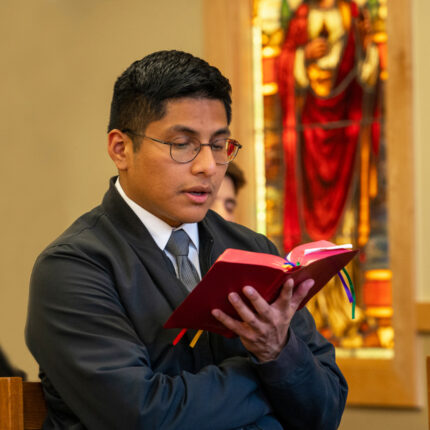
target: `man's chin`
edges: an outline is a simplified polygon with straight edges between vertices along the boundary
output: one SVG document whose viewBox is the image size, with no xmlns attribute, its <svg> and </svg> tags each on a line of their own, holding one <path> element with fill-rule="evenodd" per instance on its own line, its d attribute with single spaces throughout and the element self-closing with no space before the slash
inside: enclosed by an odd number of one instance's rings
<svg viewBox="0 0 430 430">
<path fill-rule="evenodd" d="M 184 214 L 184 219 L 183 223 L 196 223 L 202 221 L 205 217 L 209 209 L 209 207 L 203 209 L 203 208 L 186 215 L 186 217 Z"/>
<path fill-rule="evenodd" d="M 176 214 L 175 219 L 169 220 L 164 220 L 173 227 L 178 227 L 179 225 L 186 224 L 197 223 L 203 220 L 207 213 L 210 208 L 198 208 L 197 210 L 195 209 L 188 211 Z"/>
</svg>

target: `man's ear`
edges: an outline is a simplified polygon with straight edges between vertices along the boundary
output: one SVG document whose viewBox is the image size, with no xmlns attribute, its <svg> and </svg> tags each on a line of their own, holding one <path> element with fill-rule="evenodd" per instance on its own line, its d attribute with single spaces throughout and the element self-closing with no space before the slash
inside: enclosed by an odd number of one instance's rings
<svg viewBox="0 0 430 430">
<path fill-rule="evenodd" d="M 131 149 L 132 152 L 132 143 L 129 137 L 124 133 L 117 129 L 112 129 L 108 134 L 108 152 L 110 157 L 113 161 L 119 171 L 127 170 L 129 160 L 128 153 Z"/>
</svg>

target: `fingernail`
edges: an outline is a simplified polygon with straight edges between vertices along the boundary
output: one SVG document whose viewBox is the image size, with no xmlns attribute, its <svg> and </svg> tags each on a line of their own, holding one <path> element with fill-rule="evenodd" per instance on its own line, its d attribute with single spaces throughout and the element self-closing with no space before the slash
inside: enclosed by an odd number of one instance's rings
<svg viewBox="0 0 430 430">
<path fill-rule="evenodd" d="M 310 279 L 306 281 L 306 286 L 310 288 L 311 287 L 315 284 L 315 281 L 312 279 Z"/>
<path fill-rule="evenodd" d="M 211 311 L 212 315 L 215 317 L 219 317 L 220 313 L 221 312 L 217 309 L 215 309 Z"/>
<path fill-rule="evenodd" d="M 244 291 L 247 295 L 251 296 L 254 295 L 255 291 L 255 289 L 254 288 L 250 286 L 246 286 L 245 288 L 244 286 Z"/>
<path fill-rule="evenodd" d="M 230 293 L 228 297 L 229 297 L 230 301 L 235 302 L 237 302 L 239 300 L 239 296 L 235 293 Z"/>
</svg>

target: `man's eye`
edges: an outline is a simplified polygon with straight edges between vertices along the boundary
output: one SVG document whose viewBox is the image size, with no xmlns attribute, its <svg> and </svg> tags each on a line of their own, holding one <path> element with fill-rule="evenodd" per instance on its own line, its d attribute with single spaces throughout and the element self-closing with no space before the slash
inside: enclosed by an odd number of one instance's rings
<svg viewBox="0 0 430 430">
<path fill-rule="evenodd" d="M 190 149 L 193 145 L 192 141 L 188 140 L 181 140 L 183 141 L 178 141 L 172 142 L 174 149 L 179 150 L 183 150 Z"/>
<path fill-rule="evenodd" d="M 225 140 L 220 140 L 213 142 L 211 145 L 212 150 L 215 151 L 221 151 L 225 150 Z"/>
<path fill-rule="evenodd" d="M 234 211 L 236 207 L 237 203 L 234 199 L 227 199 L 224 203 L 225 210 L 229 213 L 232 214 Z"/>
</svg>

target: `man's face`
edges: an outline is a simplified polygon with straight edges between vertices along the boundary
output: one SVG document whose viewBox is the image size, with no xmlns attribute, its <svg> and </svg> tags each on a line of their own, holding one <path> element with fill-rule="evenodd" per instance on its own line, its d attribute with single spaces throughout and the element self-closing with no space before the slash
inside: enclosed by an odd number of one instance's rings
<svg viewBox="0 0 430 430">
<path fill-rule="evenodd" d="M 236 195 L 234 187 L 233 180 L 229 176 L 225 176 L 222 182 L 217 195 L 212 205 L 211 209 L 215 211 L 219 214 L 225 219 L 229 221 L 235 221 L 235 211 L 237 203 Z"/>
<path fill-rule="evenodd" d="M 172 226 L 178 226 L 184 223 L 198 222 L 204 218 L 216 195 L 225 173 L 227 165 L 216 165 L 210 147 L 204 146 L 194 160 L 185 164 L 181 164 L 171 159 L 169 146 L 144 138 L 137 152 L 133 152 L 132 142 L 127 137 L 124 141 L 125 162 L 124 168 L 120 168 L 120 182 L 126 194 L 139 205 Z M 166 102 L 166 115 L 161 119 L 150 123 L 144 132 L 146 136 L 169 142 L 184 136 L 194 136 L 204 143 L 209 143 L 216 138 L 228 138 L 229 132 L 225 108 L 222 101 L 202 98 L 182 98 Z"/>
</svg>

